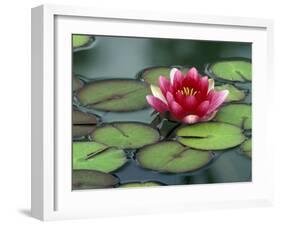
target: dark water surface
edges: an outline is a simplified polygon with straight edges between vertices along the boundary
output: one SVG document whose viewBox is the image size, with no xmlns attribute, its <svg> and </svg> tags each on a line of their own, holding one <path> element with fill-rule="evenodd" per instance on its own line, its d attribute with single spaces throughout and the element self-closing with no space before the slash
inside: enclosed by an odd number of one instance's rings
<svg viewBox="0 0 281 226">
<path fill-rule="evenodd" d="M 82 79 L 87 82 L 97 79 L 122 78 L 135 78 L 139 71 L 152 66 L 162 66 L 181 65 L 194 66 L 203 74 L 206 65 L 219 59 L 231 57 L 241 57 L 251 59 L 251 43 L 218 42 L 183 40 L 153 39 L 141 38 L 129 38 L 115 37 L 95 36 L 95 41 L 93 48 L 73 53 L 73 74 L 82 75 Z M 132 155 L 128 154 L 129 162 L 113 173 L 119 177 L 121 183 L 153 181 L 161 182 L 168 185 L 187 184 L 217 183 L 228 182 L 240 182 L 251 181 L 251 160 L 240 153 L 239 147 L 222 152 L 222 151 L 215 152 L 216 157 L 210 164 L 203 168 L 194 172 L 177 174 L 166 174 L 148 170 L 141 168 L 133 158 Z M 103 122 L 122 121 L 138 121 L 147 123 L 151 123 L 154 118 L 151 114 L 153 110 L 149 108 L 140 111 L 124 113 L 101 112 L 79 107 L 81 111 L 95 113 L 102 117 Z M 251 86 L 248 82 L 247 84 L 239 84 L 239 87 L 250 90 L 243 103 L 251 103 Z M 129 151 L 134 153 L 134 150 Z"/>
</svg>

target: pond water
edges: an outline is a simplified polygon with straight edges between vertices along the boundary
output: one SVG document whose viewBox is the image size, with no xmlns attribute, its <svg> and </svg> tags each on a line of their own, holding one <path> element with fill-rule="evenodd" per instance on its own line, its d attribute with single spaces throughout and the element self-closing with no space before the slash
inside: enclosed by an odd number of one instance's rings
<svg viewBox="0 0 281 226">
<path fill-rule="evenodd" d="M 142 38 L 113 37 L 101 36 L 94 36 L 94 41 L 90 48 L 73 52 L 73 73 L 86 84 L 101 79 L 124 78 L 136 79 L 139 74 L 143 69 L 158 66 L 168 66 L 177 65 L 190 67 L 191 66 L 196 67 L 203 75 L 206 71 L 207 64 L 226 59 L 240 59 L 251 61 L 251 43 L 224 42 L 180 40 Z M 198 170 L 186 173 L 164 173 L 142 168 L 135 159 L 134 153 L 137 150 L 126 150 L 128 160 L 125 165 L 111 173 L 119 178 L 121 184 L 136 182 L 140 182 L 155 181 L 167 185 L 197 184 L 214 183 L 237 182 L 247 182 L 252 180 L 251 171 L 251 159 L 240 152 L 240 145 L 223 151 L 214 151 L 214 158 L 206 165 Z M 100 116 L 103 123 L 121 121 L 136 121 L 151 124 L 156 116 L 152 114 L 154 110 L 149 107 L 138 111 L 126 112 L 107 112 L 95 110 L 81 105 L 74 96 L 73 103 L 76 109 L 85 112 Z M 227 84 L 233 84 L 238 88 L 246 91 L 246 97 L 242 100 L 235 103 L 242 103 L 251 104 L 251 82 L 233 82 L 231 81 Z M 226 84 L 225 80 L 216 79 L 216 85 L 221 85 Z M 87 136 L 81 140 L 88 140 Z"/>
</svg>

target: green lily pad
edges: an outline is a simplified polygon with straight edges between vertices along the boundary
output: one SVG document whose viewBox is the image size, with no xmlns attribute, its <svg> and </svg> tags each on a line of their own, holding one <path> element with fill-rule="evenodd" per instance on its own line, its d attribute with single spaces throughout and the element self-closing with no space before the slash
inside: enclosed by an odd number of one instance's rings
<svg viewBox="0 0 281 226">
<path fill-rule="evenodd" d="M 246 61 L 240 60 L 229 60 L 225 61 L 217 62 L 213 64 L 212 64 L 210 68 L 212 73 L 217 77 L 226 80 L 243 82 L 246 81 L 251 81 L 252 77 L 252 67 L 251 63 Z"/>
<path fill-rule="evenodd" d="M 157 142 L 160 138 L 159 132 L 155 129 L 146 124 L 135 122 L 119 122 L 117 123 L 109 123 L 102 126 L 96 129 L 92 134 L 92 138 L 97 142 L 102 143 L 106 145 L 120 148 L 124 149 L 128 149 L 139 148 L 145 145 L 150 144 Z"/>
<path fill-rule="evenodd" d="M 72 85 L 72 90 L 75 91 L 80 90 L 78 89 L 82 88 L 83 84 L 83 82 L 75 76 L 73 76 Z"/>
<path fill-rule="evenodd" d="M 177 140 L 181 143 L 192 148 L 203 150 L 222 150 L 234 147 L 240 144 L 245 140 L 245 136 L 243 135 L 242 131 L 239 127 L 224 123 L 210 122 L 200 123 L 188 126 L 182 127 L 176 131 Z"/>
<path fill-rule="evenodd" d="M 124 188 L 139 187 L 149 187 L 158 186 L 162 186 L 163 184 L 156 182 L 142 182 L 144 183 L 138 182 L 134 182 L 136 183 L 128 183 L 120 185 L 119 187 Z"/>
<path fill-rule="evenodd" d="M 162 76 L 167 77 L 165 78 L 170 79 L 170 71 L 172 67 L 167 67 L 161 66 L 163 67 L 154 67 L 143 70 L 140 75 L 140 78 L 147 83 L 150 84 L 157 86 L 159 86 L 159 77 Z M 188 72 L 189 68 L 187 67 L 181 67 L 181 69 L 180 69 L 184 75 Z"/>
<path fill-rule="evenodd" d="M 244 99 L 246 95 L 245 96 L 245 91 L 237 89 L 235 86 L 227 84 L 224 85 L 218 86 L 215 87 L 216 92 L 217 91 L 228 90 L 229 92 L 228 96 L 227 97 L 226 102 L 239 101 Z"/>
<path fill-rule="evenodd" d="M 180 173 L 192 171 L 196 170 L 208 164 L 213 157 L 212 152 L 201 151 L 192 149 L 185 147 L 177 142 L 171 141 L 166 141 L 146 146 L 139 150 L 136 155 L 136 159 L 143 168 L 154 170 L 161 172 L 176 173 Z"/>
<path fill-rule="evenodd" d="M 91 38 L 90 36 L 86 35 L 72 35 L 72 44 L 73 48 L 77 48 L 85 45 L 90 42 Z"/>
<path fill-rule="evenodd" d="M 229 123 L 240 127 L 244 129 L 251 129 L 252 127 L 252 109 L 251 105 L 243 104 L 230 104 L 221 108 L 218 112 L 215 118 L 216 121 Z"/>
<path fill-rule="evenodd" d="M 92 133 L 96 127 L 95 125 L 73 125 L 72 128 L 72 136 L 75 137 L 73 138 L 86 136 Z"/>
<path fill-rule="evenodd" d="M 92 189 L 105 188 L 109 188 L 113 187 L 119 183 L 119 179 L 116 177 L 110 174 L 93 170 L 73 170 L 72 179 L 72 187 L 74 190 L 81 189 Z"/>
<path fill-rule="evenodd" d="M 108 147 L 105 145 L 94 142 L 73 142 L 73 169 L 81 169 L 96 170 L 104 172 L 111 172 L 119 168 L 125 164 L 127 160 L 125 152 L 121 149 Z"/>
<path fill-rule="evenodd" d="M 78 94 L 78 98 L 82 105 L 95 109 L 105 111 L 123 112 L 130 111 L 134 111 L 142 109 L 148 107 L 146 99 L 146 95 L 150 94 L 150 90 L 148 86 L 144 83 L 136 80 L 128 79 L 111 79 L 107 80 L 97 81 L 85 86 L 80 90 Z"/>
<path fill-rule="evenodd" d="M 249 139 L 245 141 L 241 146 L 242 153 L 249 157 L 250 159 L 252 155 L 252 139 Z"/>
<path fill-rule="evenodd" d="M 78 125 L 76 124 L 81 125 L 85 125 L 94 124 L 94 126 L 97 122 L 97 117 L 95 115 L 82 112 L 77 110 L 73 110 L 72 117 L 72 123 Z"/>
</svg>

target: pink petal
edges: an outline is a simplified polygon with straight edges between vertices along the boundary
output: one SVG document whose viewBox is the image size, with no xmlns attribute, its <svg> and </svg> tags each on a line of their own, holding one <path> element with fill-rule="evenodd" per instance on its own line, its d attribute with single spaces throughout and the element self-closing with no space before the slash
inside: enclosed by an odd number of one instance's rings
<svg viewBox="0 0 281 226">
<path fill-rule="evenodd" d="M 148 103 L 157 111 L 161 113 L 162 113 L 168 110 L 168 106 L 159 99 L 158 98 L 151 95 L 147 95 L 146 98 Z"/>
<path fill-rule="evenodd" d="M 222 103 L 223 105 L 223 103 L 227 97 L 229 92 L 228 90 L 223 90 L 225 91 L 214 92 L 216 93 L 212 95 L 214 95 L 211 100 L 209 108 L 208 113 L 210 113 L 217 109 Z"/>
<path fill-rule="evenodd" d="M 185 104 L 186 96 L 182 94 L 179 92 L 178 92 L 174 95 L 176 102 L 178 102 L 181 106 L 185 107 L 183 105 Z"/>
<path fill-rule="evenodd" d="M 172 68 L 170 71 L 170 76 L 169 74 L 171 84 L 173 85 L 174 79 L 174 77 L 176 73 L 178 70 L 177 68 Z"/>
<path fill-rule="evenodd" d="M 208 78 L 209 77 L 205 76 L 201 78 L 199 83 L 199 87 L 200 91 L 202 94 L 206 94 L 208 91 L 209 83 Z"/>
<path fill-rule="evenodd" d="M 208 121 L 212 120 L 215 116 L 217 112 L 218 111 L 215 111 L 207 115 L 200 119 L 200 121 Z"/>
<path fill-rule="evenodd" d="M 174 88 L 176 89 L 174 90 L 177 90 L 181 88 L 182 88 L 184 77 L 181 72 L 182 71 L 177 70 L 175 73 L 173 81 L 173 83 L 172 83 Z"/>
<path fill-rule="evenodd" d="M 174 101 L 175 101 L 174 97 L 172 93 L 168 91 L 166 94 L 166 97 L 168 104 L 173 102 Z"/>
<path fill-rule="evenodd" d="M 187 73 L 186 77 L 192 80 L 193 80 L 197 81 L 199 77 L 197 69 L 194 67 L 192 67 Z"/>
<path fill-rule="evenodd" d="M 201 117 L 205 115 L 207 113 L 210 103 L 207 99 L 206 101 L 201 102 L 199 106 L 198 106 L 196 110 L 197 114 Z"/>
<path fill-rule="evenodd" d="M 182 120 L 183 123 L 189 124 L 193 124 L 199 121 L 200 117 L 196 115 L 187 115 L 189 116 L 185 116 Z"/>
<path fill-rule="evenodd" d="M 171 84 L 169 80 L 165 77 L 164 76 L 160 76 L 159 79 L 159 85 L 162 92 L 164 96 L 165 96 L 168 91 L 171 91 Z"/>
<path fill-rule="evenodd" d="M 197 102 L 198 104 L 196 97 L 194 96 L 187 96 L 185 97 L 185 101 L 183 105 L 183 106 L 185 110 L 191 112 L 195 112 L 196 106 L 197 108 Z"/>
<path fill-rule="evenodd" d="M 173 101 L 169 104 L 169 109 L 172 115 L 179 120 L 181 120 L 186 114 L 186 112 L 184 110 L 177 102 Z"/>
</svg>

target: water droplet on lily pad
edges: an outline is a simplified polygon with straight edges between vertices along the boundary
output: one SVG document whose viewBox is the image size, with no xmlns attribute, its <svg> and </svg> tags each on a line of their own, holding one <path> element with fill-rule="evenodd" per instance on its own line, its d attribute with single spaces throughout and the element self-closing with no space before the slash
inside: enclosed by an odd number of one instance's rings
<svg viewBox="0 0 281 226">
<path fill-rule="evenodd" d="M 229 92 L 228 96 L 227 97 L 226 102 L 230 102 L 243 100 L 245 97 L 245 91 L 241 90 L 240 90 L 234 86 L 229 84 L 224 84 L 226 85 L 216 86 L 215 89 L 217 91 L 228 90 Z"/>
<path fill-rule="evenodd" d="M 164 185 L 158 182 L 136 182 L 134 183 L 130 183 L 122 184 L 118 187 L 123 188 L 129 188 L 144 187 L 152 187 L 156 186 L 160 186 Z"/>
<path fill-rule="evenodd" d="M 107 79 L 109 80 L 104 80 L 93 82 L 85 86 L 78 92 L 77 96 L 81 104 L 90 108 L 103 111 L 123 112 L 130 111 L 134 111 L 146 108 L 148 105 L 146 99 L 146 95 L 150 94 L 150 88 L 144 83 L 136 80 L 128 79 Z"/>
<path fill-rule="evenodd" d="M 185 126 L 181 128 L 176 131 L 177 141 L 189 147 L 202 150 L 223 150 L 234 147 L 240 144 L 245 140 L 245 136 L 243 135 L 242 131 L 239 127 L 224 123 L 208 122 L 200 123 L 192 125 Z"/>
<path fill-rule="evenodd" d="M 180 173 L 193 171 L 198 169 L 208 164 L 212 160 L 213 156 L 212 152 L 203 151 L 191 149 L 182 145 L 177 142 L 173 141 L 165 141 L 162 142 L 146 146 L 139 150 L 136 155 L 136 158 L 140 165 L 144 168 L 161 172 L 170 173 Z"/>
<path fill-rule="evenodd" d="M 121 149 L 106 146 L 106 145 L 95 142 L 73 142 L 73 169 L 80 169 L 97 170 L 103 172 L 111 172 L 119 168 L 124 165 L 127 161 L 125 152 Z"/>
<path fill-rule="evenodd" d="M 249 157 L 250 159 L 252 155 L 252 139 L 250 139 L 246 140 L 241 146 L 241 149 L 242 153 Z"/>
<path fill-rule="evenodd" d="M 73 48 L 76 48 L 81 47 L 87 44 L 91 41 L 91 37 L 87 35 L 72 35 L 72 44 Z"/>
<path fill-rule="evenodd" d="M 133 122 L 118 122 L 112 123 L 105 124 L 94 131 L 92 135 L 93 140 L 106 145 L 120 148 L 127 149 L 139 148 L 145 145 L 157 142 L 160 138 L 159 132 L 155 129 L 150 126 L 143 123 Z"/>
<path fill-rule="evenodd" d="M 109 188 L 113 187 L 119 183 L 119 179 L 116 177 L 110 174 L 93 170 L 73 170 L 72 179 L 72 187 L 74 190 L 77 189 L 92 189 L 105 188 Z"/>
<path fill-rule="evenodd" d="M 241 60 L 226 60 L 224 61 L 220 61 L 215 63 L 210 66 L 210 70 L 213 75 L 221 79 L 232 81 L 236 81 L 240 82 L 251 81 L 252 77 L 252 65 L 250 62 Z"/>
<path fill-rule="evenodd" d="M 244 129 L 251 129 L 252 127 L 252 109 L 251 105 L 245 104 L 228 104 L 230 105 L 223 106 L 218 112 L 215 118 L 216 121 L 229 123 L 240 127 Z"/>
</svg>

